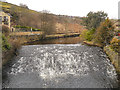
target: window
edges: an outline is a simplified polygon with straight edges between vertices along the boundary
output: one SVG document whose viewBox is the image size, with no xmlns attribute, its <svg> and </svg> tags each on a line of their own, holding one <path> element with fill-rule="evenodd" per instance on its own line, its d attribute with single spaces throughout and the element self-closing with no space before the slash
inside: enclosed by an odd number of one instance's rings
<svg viewBox="0 0 120 90">
<path fill-rule="evenodd" d="M 6 16 L 4 16 L 4 22 L 8 21 L 8 17 Z"/>
<path fill-rule="evenodd" d="M 4 16 L 4 24 L 8 25 L 8 17 L 6 16 Z"/>
</svg>

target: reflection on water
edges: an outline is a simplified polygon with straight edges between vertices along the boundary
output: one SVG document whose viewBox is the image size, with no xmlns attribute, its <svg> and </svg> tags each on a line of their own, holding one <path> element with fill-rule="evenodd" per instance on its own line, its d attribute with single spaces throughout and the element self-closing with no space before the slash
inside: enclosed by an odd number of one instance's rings
<svg viewBox="0 0 120 90">
<path fill-rule="evenodd" d="M 73 44 L 80 43 L 81 42 L 81 38 L 79 37 L 67 37 L 69 38 L 65 38 L 51 39 L 45 40 L 37 41 L 30 43 L 25 44 L 27 45 L 33 45 L 46 44 Z"/>
</svg>

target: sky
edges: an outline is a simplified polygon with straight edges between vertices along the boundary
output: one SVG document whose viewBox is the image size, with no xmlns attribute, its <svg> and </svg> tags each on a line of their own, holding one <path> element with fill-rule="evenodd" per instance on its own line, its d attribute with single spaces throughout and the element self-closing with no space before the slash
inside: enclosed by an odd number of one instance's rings
<svg viewBox="0 0 120 90">
<path fill-rule="evenodd" d="M 118 3 L 120 0 L 6 0 L 7 2 L 12 3 L 18 5 L 21 3 L 26 4 L 29 8 L 30 9 L 38 11 L 47 10 L 51 12 L 51 13 L 65 15 L 74 16 L 78 16 L 82 17 L 87 15 L 90 11 L 96 12 L 97 11 L 104 11 L 106 14 L 107 12 L 110 19 L 114 18 L 112 19 L 117 19 L 118 17 Z"/>
</svg>

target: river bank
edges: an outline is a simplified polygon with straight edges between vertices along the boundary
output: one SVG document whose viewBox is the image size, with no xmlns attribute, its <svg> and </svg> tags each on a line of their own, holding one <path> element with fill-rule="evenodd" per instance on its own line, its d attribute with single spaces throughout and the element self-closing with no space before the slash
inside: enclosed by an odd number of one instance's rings
<svg viewBox="0 0 120 90">
<path fill-rule="evenodd" d="M 33 47 L 36 47 L 40 45 L 41 46 L 42 44 L 44 48 L 47 44 L 49 46 L 50 45 L 52 47 L 55 45 L 56 47 L 57 45 L 56 45 L 54 44 L 58 44 L 58 45 L 62 44 L 64 45 L 62 45 L 63 47 L 65 45 L 66 48 L 69 46 L 66 46 L 69 45 L 70 47 L 73 43 L 73 47 L 74 45 L 76 47 L 75 43 L 76 44 L 78 45 L 77 48 L 79 45 L 83 45 L 82 46 L 84 45 L 78 43 L 82 43 L 80 39 L 80 37 L 70 37 L 68 38 L 64 38 L 54 39 L 50 39 L 44 40 L 40 42 L 41 41 L 37 41 L 40 43 L 36 43 L 36 42 L 30 44 L 30 42 L 28 45 L 22 46 L 25 47 L 32 47 L 33 44 Z M 13 60 L 10 61 L 6 63 L 8 63 L 5 67 L 7 66 L 8 68 L 12 67 L 10 63 L 12 63 L 16 62 L 15 60 L 11 61 Z M 88 48 L 96 48 L 93 50 L 97 50 L 97 48 L 100 49 L 101 52 L 103 52 L 101 48 L 97 47 L 90 47 Z M 82 53 L 81 50 L 77 49 L 75 49 L 76 50 L 75 53 L 77 50 L 81 53 Z M 25 50 L 26 54 L 28 53 L 26 50 L 30 51 L 28 50 L 30 49 L 31 50 L 30 48 Z M 91 58 L 91 54 L 90 56 L 88 55 L 87 55 L 90 59 Z M 36 52 L 32 50 L 31 53 L 33 53 Z M 97 60 L 98 59 L 96 55 L 95 60 Z M 39 52 L 43 52 L 41 51 L 42 47 L 39 51 L 38 49 Z M 83 46 L 86 47 L 88 47 L 87 45 Z M 80 48 L 84 51 L 85 53 L 84 49 Z M 89 51 L 92 53 L 92 52 L 90 49 Z M 2 78 L 7 78 L 5 76 Z M 20 54 L 17 55 L 18 57 L 19 55 Z M 15 67 L 18 68 L 18 66 Z M 13 55 L 15 56 L 16 54 Z M 88 51 L 87 49 L 86 51 Z M 33 54 L 29 54 L 31 55 Z M 99 55 L 98 53 L 97 55 Z M 18 60 L 19 60 L 18 58 L 17 62 Z M 43 45 L 44 44 L 46 45 Z M 66 45 L 65 44 L 66 44 L 68 44 Z M 71 48 L 72 50 L 72 47 Z M 33 59 L 34 61 L 34 58 Z"/>
<path fill-rule="evenodd" d="M 18 55 L 18 49 L 22 48 L 21 47 L 21 46 L 22 45 L 17 42 L 13 42 L 15 43 L 11 42 L 11 48 L 7 50 L 3 51 L 2 52 L 2 66 L 6 65 L 13 57 Z"/>
<path fill-rule="evenodd" d="M 111 45 L 103 46 L 97 43 L 95 43 L 91 41 L 92 42 L 88 41 L 83 41 L 83 43 L 88 45 L 91 46 L 95 46 L 103 48 L 103 51 L 107 54 L 111 61 L 114 66 L 115 66 L 116 70 L 116 71 L 120 73 L 119 61 L 119 57 L 118 53 L 113 50 L 110 46 Z"/>
<path fill-rule="evenodd" d="M 112 49 L 111 48 L 110 46 L 105 46 L 103 49 L 106 54 L 107 54 L 111 61 L 111 62 L 114 66 L 118 75 L 119 85 L 119 89 L 120 87 L 120 65 L 119 67 L 120 61 L 119 54 L 117 53 Z"/>
<path fill-rule="evenodd" d="M 33 43 L 36 44 L 35 42 L 41 42 L 39 44 L 43 42 L 46 43 L 44 41 L 56 39 L 63 38 L 73 37 L 77 37 L 80 35 L 78 33 L 70 34 L 72 33 L 68 34 L 59 34 L 51 35 L 47 35 L 43 37 L 42 35 L 38 36 L 39 35 L 32 35 L 28 36 L 30 35 L 26 35 L 22 36 L 24 35 L 20 36 L 19 35 L 15 36 L 9 36 L 11 37 L 7 40 L 11 43 L 11 49 L 9 50 L 7 50 L 1 53 L 3 54 L 2 57 L 2 65 L 8 64 L 6 63 L 10 61 L 8 60 L 10 60 L 15 56 L 18 54 L 18 50 L 22 45 L 33 44 Z M 70 44 L 70 40 L 68 40 L 69 42 Z M 76 41 L 75 42 L 76 44 Z"/>
<path fill-rule="evenodd" d="M 117 79 L 115 70 L 112 64 L 110 63 L 108 58 L 101 48 L 97 47 L 90 46 L 79 44 L 81 43 L 75 44 L 55 44 L 51 43 L 51 44 L 28 45 L 22 46 L 20 50 L 19 51 L 19 55 L 14 58 L 12 64 L 9 64 L 9 66 L 8 70 L 4 69 L 4 70 L 7 75 L 7 81 L 3 81 L 3 87 L 16 88 L 110 88 L 117 87 Z M 59 38 L 58 41 L 60 40 Z"/>
<path fill-rule="evenodd" d="M 112 49 L 109 45 L 103 47 L 103 46 L 98 44 L 91 41 L 83 41 L 83 43 L 88 45 L 91 46 L 95 46 L 103 48 L 103 50 L 107 55 L 109 58 L 111 62 L 114 66 L 116 70 L 118 77 L 119 83 L 120 85 L 120 71 L 119 62 L 120 58 L 119 60 L 119 54 Z"/>
</svg>

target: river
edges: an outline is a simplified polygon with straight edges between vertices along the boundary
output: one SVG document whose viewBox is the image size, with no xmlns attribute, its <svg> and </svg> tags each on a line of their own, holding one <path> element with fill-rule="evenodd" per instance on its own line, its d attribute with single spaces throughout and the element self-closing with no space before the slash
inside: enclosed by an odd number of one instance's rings
<svg viewBox="0 0 120 90">
<path fill-rule="evenodd" d="M 50 40 L 38 42 L 30 43 L 27 45 L 22 46 L 20 50 L 19 51 L 19 55 L 13 58 L 12 62 L 4 68 L 3 69 L 3 88 L 109 88 L 118 87 L 117 82 L 117 75 L 115 69 L 106 55 L 101 48 L 97 47 L 89 46 L 81 44 L 80 41 L 79 37 L 75 37 L 73 38 L 63 38 Z"/>
</svg>

